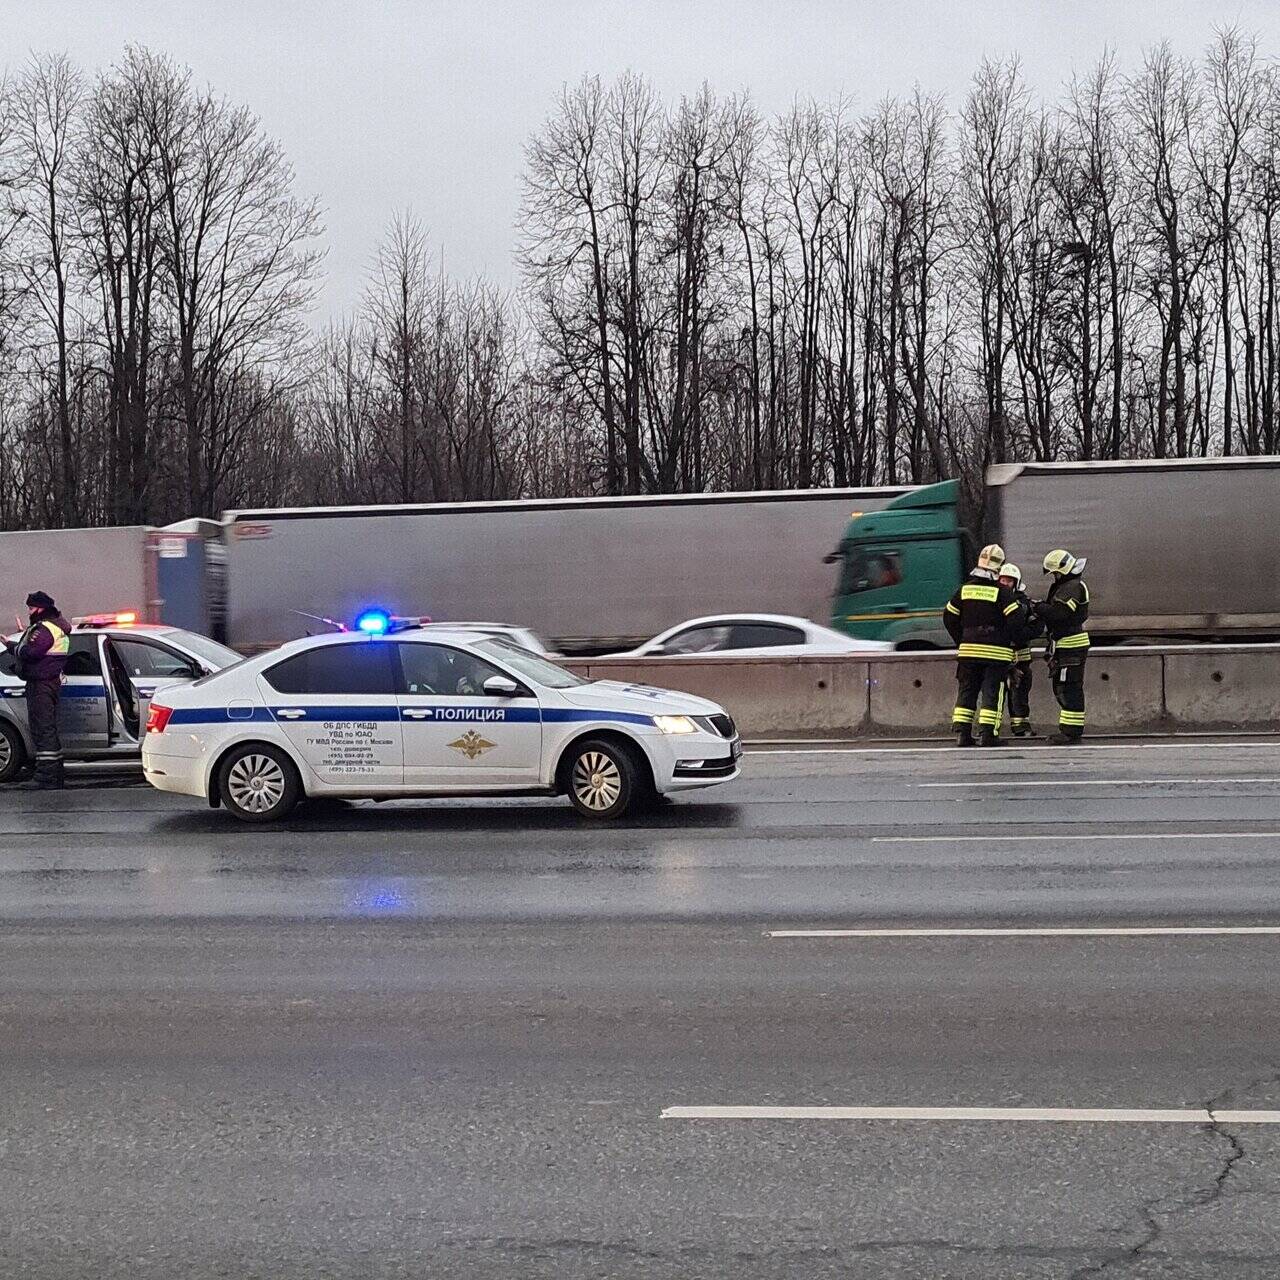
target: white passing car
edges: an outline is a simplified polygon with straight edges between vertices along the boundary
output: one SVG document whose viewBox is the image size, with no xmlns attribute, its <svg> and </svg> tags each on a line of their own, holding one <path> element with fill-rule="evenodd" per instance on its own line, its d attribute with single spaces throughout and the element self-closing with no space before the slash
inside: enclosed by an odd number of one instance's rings
<svg viewBox="0 0 1280 1280">
<path fill-rule="evenodd" d="M 158 789 L 204 798 L 248 822 L 282 819 L 303 797 L 379 798 L 511 794 L 566 794 L 580 814 L 597 819 L 618 818 L 647 796 L 712 785 L 738 776 L 741 745 L 733 720 L 715 703 L 686 694 L 622 683 L 585 680 L 504 639 L 434 626 L 381 634 L 353 632 L 300 639 L 152 701 L 143 747 L 144 776 Z"/>
<path fill-rule="evenodd" d="M 610 657 L 677 657 L 722 653 L 745 657 L 765 656 L 780 657 L 800 655 L 827 656 L 844 654 L 893 651 L 891 644 L 854 638 L 800 617 L 765 614 L 728 614 L 691 619 L 670 628 L 633 650 Z"/>
<path fill-rule="evenodd" d="M 548 657 L 556 657 L 556 653 L 543 638 L 529 628 L 506 623 L 466 622 L 424 622 L 422 630 L 440 630 L 463 631 L 480 635 L 504 638 L 536 654 Z"/>
</svg>

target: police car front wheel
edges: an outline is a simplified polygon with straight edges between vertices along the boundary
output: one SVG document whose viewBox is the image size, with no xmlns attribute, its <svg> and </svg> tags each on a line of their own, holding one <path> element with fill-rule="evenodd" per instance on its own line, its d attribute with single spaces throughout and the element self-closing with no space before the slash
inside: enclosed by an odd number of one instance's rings
<svg viewBox="0 0 1280 1280">
<path fill-rule="evenodd" d="M 0 784 L 15 780 L 22 774 L 26 761 L 26 751 L 20 734 L 8 723 L 0 721 Z"/>
<path fill-rule="evenodd" d="M 643 785 L 636 762 L 630 751 L 613 741 L 601 739 L 589 739 L 574 746 L 563 768 L 564 787 L 575 809 L 584 816 L 596 819 L 610 819 L 620 817 L 628 811 L 643 789 Z"/>
<path fill-rule="evenodd" d="M 297 805 L 301 790 L 296 770 L 286 755 L 275 748 L 264 744 L 249 744 L 232 750 L 221 766 L 219 787 L 222 803 L 235 817 L 248 822 L 268 822 L 282 819 Z"/>
</svg>

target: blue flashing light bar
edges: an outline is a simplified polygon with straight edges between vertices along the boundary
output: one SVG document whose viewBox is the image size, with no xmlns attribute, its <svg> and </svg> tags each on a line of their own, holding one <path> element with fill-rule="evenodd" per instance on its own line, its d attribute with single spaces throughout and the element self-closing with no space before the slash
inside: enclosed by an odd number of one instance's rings
<svg viewBox="0 0 1280 1280">
<path fill-rule="evenodd" d="M 355 623 L 357 630 L 368 635 L 384 635 L 390 629 L 391 621 L 390 615 L 384 611 L 376 609 L 371 609 L 365 611 L 358 616 Z"/>
</svg>

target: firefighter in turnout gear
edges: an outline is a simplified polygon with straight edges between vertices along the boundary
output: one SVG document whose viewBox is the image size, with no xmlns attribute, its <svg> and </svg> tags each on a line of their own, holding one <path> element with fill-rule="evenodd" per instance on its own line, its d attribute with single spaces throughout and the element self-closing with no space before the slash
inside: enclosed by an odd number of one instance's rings
<svg viewBox="0 0 1280 1280">
<path fill-rule="evenodd" d="M 52 598 L 44 591 L 34 591 L 26 598 L 30 624 L 16 644 L 6 641 L 4 646 L 15 653 L 17 674 L 24 680 L 28 722 L 35 750 L 35 770 L 33 786 L 39 789 L 61 789 L 64 784 L 62 751 L 57 722 L 63 672 L 68 658 L 71 626 L 59 612 Z"/>
<path fill-rule="evenodd" d="M 1087 560 L 1083 557 L 1076 557 L 1064 550 L 1053 550 L 1044 559 L 1044 572 L 1054 578 L 1044 602 L 1038 606 L 1038 613 L 1045 623 L 1049 641 L 1046 655 L 1053 689 L 1060 708 L 1058 733 L 1050 738 L 1051 742 L 1062 745 L 1077 743 L 1083 737 L 1085 721 L 1084 671 L 1090 645 L 1087 624 L 1090 596 L 1082 576 Z"/>
<path fill-rule="evenodd" d="M 944 608 L 944 624 L 958 647 L 957 679 L 958 692 L 952 723 L 959 746 L 974 746 L 974 725 L 978 728 L 978 745 L 999 746 L 998 729 L 1003 709 L 1005 681 L 1014 657 L 1014 641 L 1024 610 L 1013 591 L 999 583 L 999 572 L 1004 562 L 1004 552 L 998 544 L 990 544 L 981 551 L 977 566 Z"/>
<path fill-rule="evenodd" d="M 1014 661 L 1007 676 L 1007 697 L 1012 735 L 1016 737 L 1026 737 L 1032 734 L 1030 719 L 1030 694 L 1033 682 L 1031 641 L 1044 633 L 1044 626 L 1033 603 L 1026 594 L 1020 569 L 1016 565 L 1006 562 L 999 574 L 1001 584 L 1012 590 L 1022 606 L 1021 621 L 1014 634 Z"/>
</svg>

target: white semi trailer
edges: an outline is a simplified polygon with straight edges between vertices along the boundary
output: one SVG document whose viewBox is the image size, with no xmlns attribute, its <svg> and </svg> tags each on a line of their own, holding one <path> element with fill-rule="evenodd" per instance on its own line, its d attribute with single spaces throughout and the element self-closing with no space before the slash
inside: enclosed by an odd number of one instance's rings
<svg viewBox="0 0 1280 1280">
<path fill-rule="evenodd" d="M 880 509 L 909 488 L 884 488 L 237 511 L 225 515 L 227 641 L 243 650 L 274 645 L 317 628 L 303 614 L 348 620 L 371 605 L 441 620 L 512 622 L 530 627 L 567 652 L 600 652 L 629 646 L 691 616 L 741 610 L 787 613 L 819 619 L 828 617 L 832 571 L 822 562 L 853 513 Z"/>
</svg>

